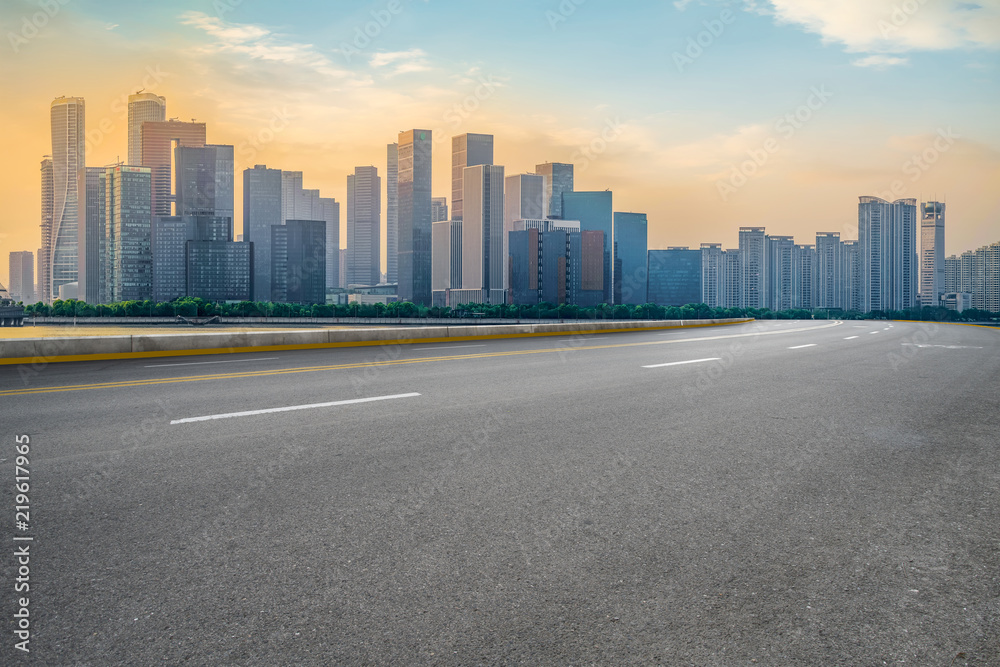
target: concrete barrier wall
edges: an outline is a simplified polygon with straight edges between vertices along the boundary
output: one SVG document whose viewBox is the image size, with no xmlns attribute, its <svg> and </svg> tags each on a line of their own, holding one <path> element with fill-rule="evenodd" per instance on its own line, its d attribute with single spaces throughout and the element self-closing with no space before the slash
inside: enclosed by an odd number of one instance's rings
<svg viewBox="0 0 1000 667">
<path fill-rule="evenodd" d="M 453 339 L 460 340 L 536 336 L 570 335 L 588 332 L 682 328 L 731 324 L 752 321 L 747 319 L 717 319 L 712 320 L 660 321 L 635 321 L 591 320 L 561 323 L 379 328 L 319 329 L 303 331 L 241 332 L 216 332 L 169 334 L 144 334 L 128 336 L 102 336 L 0 340 L 0 365 L 7 364 L 191 355 L 305 348 L 368 346 L 389 342 L 405 344 Z"/>
</svg>

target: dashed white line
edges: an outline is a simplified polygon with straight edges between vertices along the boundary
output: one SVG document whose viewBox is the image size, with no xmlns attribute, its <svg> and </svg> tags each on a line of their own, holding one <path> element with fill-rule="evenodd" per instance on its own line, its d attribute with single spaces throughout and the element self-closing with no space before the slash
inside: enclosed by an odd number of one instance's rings
<svg viewBox="0 0 1000 667">
<path fill-rule="evenodd" d="M 720 358 L 706 358 L 700 359 L 683 361 L 652 365 L 643 366 L 643 368 L 651 369 L 672 366 L 691 364 L 722 360 Z"/>
<path fill-rule="evenodd" d="M 806 345 L 801 345 L 787 348 L 791 350 L 802 349 L 817 346 L 817 344 L 804 344 Z"/>
<path fill-rule="evenodd" d="M 868 333 L 873 335 L 879 333 L 878 331 L 872 331 Z"/>
<path fill-rule="evenodd" d="M 171 421 L 171 425 L 199 422 L 231 418 L 310 409 L 330 407 L 414 397 L 419 397 L 419 393 L 404 394 L 338 401 L 323 403 L 293 406 L 213 415 L 175 420 Z"/>
<path fill-rule="evenodd" d="M 274 358 L 257 358 L 249 359 L 227 360 L 200 362 L 190 362 L 170 364 L 147 365 L 145 368 L 176 367 L 174 366 L 206 365 L 211 364 L 231 363 L 250 362 L 270 360 L 274 360 L 279 359 L 276 357 Z"/>
<path fill-rule="evenodd" d="M 843 340 L 851 340 L 859 338 L 859 336 L 849 336 L 851 337 L 847 337 Z"/>
</svg>

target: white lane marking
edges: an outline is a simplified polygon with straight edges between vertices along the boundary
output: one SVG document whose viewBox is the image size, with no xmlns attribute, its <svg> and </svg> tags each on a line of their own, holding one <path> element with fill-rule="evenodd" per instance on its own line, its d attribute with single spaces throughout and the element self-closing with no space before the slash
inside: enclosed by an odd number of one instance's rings
<svg viewBox="0 0 1000 667">
<path fill-rule="evenodd" d="M 873 331 L 869 332 L 869 333 L 873 335 L 879 333 L 878 331 Z"/>
<path fill-rule="evenodd" d="M 558 342 L 586 342 L 592 340 L 605 340 L 611 337 L 595 337 L 591 338 L 589 337 L 583 338 L 585 337 L 581 337 L 576 339 L 562 339 Z"/>
<path fill-rule="evenodd" d="M 982 347 L 974 346 L 951 345 L 931 344 L 902 343 L 903 346 L 911 346 L 919 348 L 932 348 L 955 349 L 983 349 Z"/>
<path fill-rule="evenodd" d="M 851 340 L 859 338 L 859 336 L 851 336 L 844 339 L 845 340 Z"/>
<path fill-rule="evenodd" d="M 700 359 L 660 364 L 643 366 L 643 368 L 652 369 L 673 366 L 690 364 L 714 361 L 721 360 L 721 358 L 706 358 L 704 359 Z"/>
<path fill-rule="evenodd" d="M 441 346 L 432 347 L 416 348 L 412 349 L 415 351 L 429 351 L 445 349 L 474 348 L 472 347 L 485 347 L 487 344 L 473 344 L 469 345 Z"/>
<path fill-rule="evenodd" d="M 253 362 L 257 361 L 275 360 L 280 358 L 275 357 L 273 358 L 256 358 L 250 359 L 228 360 L 201 362 L 190 362 L 170 364 L 147 365 L 145 368 L 150 368 L 171 367 L 180 366 L 201 365 L 227 363 Z"/>
<path fill-rule="evenodd" d="M 338 401 L 323 403 L 284 407 L 213 415 L 175 420 L 171 421 L 170 425 L 207 421 L 230 418 L 311 409 L 389 400 L 416 397 L 422 394 L 416 393 L 404 394 Z"/>
<path fill-rule="evenodd" d="M 804 344 L 806 345 L 801 345 L 787 348 L 791 350 L 802 349 L 817 346 L 817 344 Z"/>
</svg>

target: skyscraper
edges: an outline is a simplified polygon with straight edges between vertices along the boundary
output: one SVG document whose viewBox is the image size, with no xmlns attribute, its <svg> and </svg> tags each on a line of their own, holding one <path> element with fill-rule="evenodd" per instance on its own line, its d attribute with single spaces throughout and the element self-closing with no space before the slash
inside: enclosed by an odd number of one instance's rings
<svg viewBox="0 0 1000 667">
<path fill-rule="evenodd" d="M 431 253 L 432 131 L 415 129 L 400 134 L 398 139 L 399 153 L 399 167 L 398 182 L 399 202 L 398 257 L 399 284 L 398 293 L 400 299 L 422 305 L 431 305 L 431 274 L 432 270 Z"/>
<path fill-rule="evenodd" d="M 282 171 L 282 225 L 290 219 L 307 220 L 322 220 L 326 222 L 326 277 L 328 289 L 337 286 L 346 287 L 339 282 L 340 267 L 340 204 L 333 198 L 320 197 L 320 189 L 303 189 L 303 175 L 301 171 Z"/>
<path fill-rule="evenodd" d="M 348 263 L 347 274 L 348 285 L 375 285 L 379 283 L 381 242 L 380 238 L 381 222 L 381 181 L 376 167 L 372 166 L 355 167 L 354 175 L 347 175 L 347 202 L 346 209 Z"/>
<path fill-rule="evenodd" d="M 700 247 L 701 254 L 702 280 L 702 289 L 701 302 L 713 308 L 725 307 L 725 269 L 722 245 L 718 243 L 702 243 Z M 659 303 L 649 296 L 652 303 Z"/>
<path fill-rule="evenodd" d="M 142 149 L 141 136 L 142 122 L 161 122 L 166 120 L 166 98 L 152 93 L 139 92 L 128 96 L 128 164 L 137 166 L 142 165 Z"/>
<path fill-rule="evenodd" d="M 451 306 L 449 295 L 451 290 L 459 290 L 462 286 L 462 221 L 447 220 L 432 223 L 433 248 L 432 259 L 432 299 L 435 306 Z"/>
<path fill-rule="evenodd" d="M 817 256 L 815 246 L 810 244 L 795 244 L 793 248 L 792 261 L 792 290 L 791 307 L 810 310 L 816 307 L 816 288 Z"/>
<path fill-rule="evenodd" d="M 767 275 L 766 268 L 767 246 L 765 228 L 761 227 L 741 227 L 739 231 L 739 245 L 741 278 L 740 283 L 741 293 L 739 307 L 760 309 L 766 307 L 767 291 Z"/>
<path fill-rule="evenodd" d="M 743 288 L 742 255 L 739 249 L 725 249 L 723 253 L 723 264 L 725 272 L 724 281 L 724 287 L 723 306 L 727 308 L 741 308 L 743 297 Z"/>
<path fill-rule="evenodd" d="M 505 228 L 509 231 L 513 229 L 512 224 L 514 220 L 525 219 L 543 219 L 547 216 L 544 207 L 544 177 L 536 174 L 517 174 L 508 176 L 505 180 Z"/>
<path fill-rule="evenodd" d="M 574 218 L 573 214 L 565 214 L 563 210 L 563 193 L 574 192 L 574 165 L 563 163 L 544 163 L 535 166 L 535 173 L 543 177 L 545 217 L 556 218 Z M 606 239 L 610 238 L 610 231 L 606 235 Z"/>
<path fill-rule="evenodd" d="M 844 301 L 844 292 L 845 274 L 844 247 L 840 240 L 840 234 L 836 232 L 818 232 L 816 236 L 816 262 L 815 291 L 816 297 L 815 308 L 838 309 L 846 308 Z"/>
<path fill-rule="evenodd" d="M 54 224 L 53 215 L 54 207 L 53 186 L 53 161 L 51 157 L 45 157 L 41 162 L 41 219 L 40 223 L 41 239 L 41 246 L 38 253 L 38 284 L 39 288 L 35 298 L 47 304 L 52 302 L 51 279 L 51 268 L 50 264 Z"/>
<path fill-rule="evenodd" d="M 793 263 L 794 239 L 790 236 L 766 236 L 766 249 L 767 255 L 765 260 L 766 274 L 765 283 L 766 287 L 764 303 L 764 307 L 777 311 L 787 310 L 793 307 L 793 302 L 798 300 L 793 296 L 794 289 L 793 284 Z"/>
<path fill-rule="evenodd" d="M 844 305 L 845 309 L 856 312 L 863 312 L 864 300 L 862 296 L 863 282 L 863 275 L 860 242 L 856 240 L 848 240 L 843 242 L 844 248 L 844 264 L 845 268 L 844 283 Z"/>
<path fill-rule="evenodd" d="M 14 301 L 29 304 L 34 303 L 34 254 L 29 251 L 9 252 L 9 293 Z"/>
<path fill-rule="evenodd" d="M 200 147 L 206 144 L 206 123 L 171 121 L 145 121 L 140 124 L 140 147 L 141 159 L 139 164 L 150 168 L 152 173 L 152 192 L 153 214 L 159 216 L 171 216 L 173 198 L 171 185 L 174 172 L 171 168 L 175 144 L 187 147 Z"/>
<path fill-rule="evenodd" d="M 615 212 L 613 216 L 614 232 L 614 250 L 616 271 L 620 265 L 621 273 L 614 276 L 616 295 L 615 304 L 641 305 L 647 302 L 648 265 L 648 226 L 646 213 Z"/>
<path fill-rule="evenodd" d="M 451 218 L 455 220 L 463 220 L 463 196 L 464 190 L 463 181 L 465 168 L 480 165 L 493 165 L 494 141 L 493 135 L 481 134 L 463 134 L 452 138 L 452 193 Z"/>
<path fill-rule="evenodd" d="M 921 205 L 920 291 L 920 306 L 938 306 L 940 298 L 944 292 L 945 272 L 945 204 L 938 202 L 926 202 Z"/>
<path fill-rule="evenodd" d="M 278 169 L 269 169 L 264 165 L 255 165 L 253 169 L 246 169 L 243 173 L 243 221 L 244 241 L 253 243 L 254 261 L 253 300 L 265 302 L 271 300 L 271 262 L 270 258 L 271 226 L 282 224 L 282 172 Z"/>
<path fill-rule="evenodd" d="M 78 281 L 78 218 L 79 192 L 78 171 L 85 166 L 85 103 L 82 97 L 59 97 L 52 102 L 50 109 L 52 144 L 52 220 L 47 257 L 49 284 L 44 287 L 48 301 L 58 297 L 58 290 L 61 285 Z"/>
<path fill-rule="evenodd" d="M 176 216 L 196 216 L 227 217 L 232 221 L 234 214 L 234 149 L 232 145 L 205 145 L 200 147 L 178 146 L 175 151 Z M 233 240 L 232 222 L 230 228 L 229 241 Z"/>
<path fill-rule="evenodd" d="M 862 275 L 861 296 L 863 300 L 861 307 L 863 312 L 907 309 L 915 305 L 918 278 L 916 242 L 916 199 L 901 199 L 891 203 L 878 197 L 862 196 L 859 200 L 859 219 L 858 226 Z"/>
<path fill-rule="evenodd" d="M 613 303 L 613 246 L 613 194 L 610 190 L 585 192 L 563 191 L 561 195 L 560 218 L 571 220 L 580 220 L 580 231 L 599 231 L 603 233 L 605 261 L 603 286 L 605 290 L 604 303 Z"/>
<path fill-rule="evenodd" d="M 502 166 L 480 165 L 466 168 L 463 178 L 464 216 L 462 220 L 462 290 L 482 290 L 481 303 L 503 304 L 505 300 L 506 265 L 504 235 L 504 170 Z"/>
<path fill-rule="evenodd" d="M 386 238 L 387 282 L 391 284 L 398 284 L 398 143 L 387 144 L 386 197 Z"/>
<path fill-rule="evenodd" d="M 272 264 L 272 301 L 308 304 L 325 304 L 326 284 L 326 239 L 325 220 L 287 220 L 284 225 L 272 226 L 271 258 Z"/>
<path fill-rule="evenodd" d="M 103 287 L 105 251 L 105 223 L 106 169 L 99 167 L 85 167 L 78 172 L 80 198 L 78 228 L 78 290 L 79 298 L 91 304 L 102 303 L 106 295 Z"/>
<path fill-rule="evenodd" d="M 105 201 L 106 239 L 105 243 L 108 301 L 115 302 L 151 299 L 152 293 L 151 222 L 151 168 L 119 165 L 106 168 L 105 177 L 106 190 Z"/>
<path fill-rule="evenodd" d="M 704 272 L 703 260 L 708 254 L 702 249 L 694 250 L 679 247 L 665 250 L 648 250 L 648 282 L 647 301 L 662 306 L 681 306 L 703 302 L 704 284 L 703 280 Z"/>
</svg>

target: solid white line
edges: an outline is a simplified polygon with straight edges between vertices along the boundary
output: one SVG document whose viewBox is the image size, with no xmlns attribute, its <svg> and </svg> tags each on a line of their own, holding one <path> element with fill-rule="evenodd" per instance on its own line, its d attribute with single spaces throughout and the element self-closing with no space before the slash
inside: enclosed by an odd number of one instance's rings
<svg viewBox="0 0 1000 667">
<path fill-rule="evenodd" d="M 851 340 L 859 338 L 859 336 L 851 336 L 844 339 L 845 340 Z"/>
<path fill-rule="evenodd" d="M 149 365 L 145 366 L 145 368 L 154 368 L 179 366 L 200 365 L 227 363 L 252 362 L 256 361 L 273 360 L 279 359 L 276 357 L 274 358 L 257 358 L 249 359 L 229 360 L 202 362 L 191 362 L 171 364 Z"/>
<path fill-rule="evenodd" d="M 483 347 L 487 344 L 472 344 L 470 345 L 440 346 L 433 347 L 415 348 L 414 347 L 414 351 L 429 351 L 445 349 L 471 348 L 474 347 Z"/>
<path fill-rule="evenodd" d="M 651 369 L 671 366 L 691 364 L 698 363 L 721 360 L 721 358 L 707 358 L 703 359 L 692 360 L 675 362 L 653 365 L 648 365 L 642 367 L 644 368 Z"/>
<path fill-rule="evenodd" d="M 558 342 L 584 342 L 592 340 L 605 340 L 611 337 L 603 337 L 585 338 L 581 337 L 576 339 L 562 339 Z"/>
<path fill-rule="evenodd" d="M 793 350 L 807 348 L 817 346 L 817 344 L 804 344 L 806 345 L 802 345 L 791 347 L 787 349 Z"/>
<path fill-rule="evenodd" d="M 403 394 L 337 401 L 324 403 L 284 407 L 213 415 L 175 420 L 171 421 L 170 425 L 207 421 L 237 417 L 250 416 L 291 411 L 321 408 L 380 401 L 404 398 L 417 397 L 422 394 L 416 393 Z"/>
</svg>

